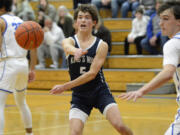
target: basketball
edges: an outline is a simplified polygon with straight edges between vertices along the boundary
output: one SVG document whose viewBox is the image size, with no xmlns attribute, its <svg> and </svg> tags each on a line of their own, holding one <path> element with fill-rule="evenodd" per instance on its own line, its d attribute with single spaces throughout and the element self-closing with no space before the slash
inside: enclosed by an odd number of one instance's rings
<svg viewBox="0 0 180 135">
<path fill-rule="evenodd" d="M 24 22 L 18 26 L 18 27 L 15 32 L 15 38 L 18 44 L 23 48 L 27 50 L 31 50 L 39 47 L 41 44 L 44 38 L 44 33 L 40 25 L 37 23 L 33 21 L 26 21 Z"/>
</svg>

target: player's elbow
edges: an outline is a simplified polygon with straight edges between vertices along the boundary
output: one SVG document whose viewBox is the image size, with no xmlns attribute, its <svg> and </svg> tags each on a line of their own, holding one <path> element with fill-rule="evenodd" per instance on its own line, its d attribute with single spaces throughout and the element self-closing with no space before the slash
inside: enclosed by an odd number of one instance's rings
<svg viewBox="0 0 180 135">
<path fill-rule="evenodd" d="M 168 81 L 172 79 L 173 78 L 173 74 L 169 73 L 168 75 L 167 73 L 166 80 Z"/>
<path fill-rule="evenodd" d="M 90 81 L 91 80 L 95 79 L 96 75 L 96 73 L 94 72 L 89 72 L 88 76 L 89 74 L 89 77 Z"/>
</svg>

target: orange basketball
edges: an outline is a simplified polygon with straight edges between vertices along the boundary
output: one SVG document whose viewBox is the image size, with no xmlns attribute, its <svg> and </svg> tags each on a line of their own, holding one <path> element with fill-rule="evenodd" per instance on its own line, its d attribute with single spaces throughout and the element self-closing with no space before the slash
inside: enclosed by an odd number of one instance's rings
<svg viewBox="0 0 180 135">
<path fill-rule="evenodd" d="M 44 38 L 44 33 L 40 25 L 37 23 L 33 21 L 26 21 L 24 22 L 18 26 L 18 27 L 15 32 L 15 37 L 18 44 L 23 48 L 27 50 L 29 50 L 37 48 L 40 46 Z"/>
</svg>

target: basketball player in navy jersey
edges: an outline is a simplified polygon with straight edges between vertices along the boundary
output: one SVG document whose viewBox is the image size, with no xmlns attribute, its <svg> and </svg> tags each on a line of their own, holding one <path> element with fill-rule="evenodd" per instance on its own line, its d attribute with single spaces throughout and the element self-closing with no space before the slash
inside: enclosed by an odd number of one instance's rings
<svg viewBox="0 0 180 135">
<path fill-rule="evenodd" d="M 19 108 L 26 131 L 26 135 L 33 135 L 32 130 L 32 119 L 30 110 L 26 102 L 26 91 L 28 81 L 30 82 L 34 80 L 35 76 L 34 67 L 36 63 L 36 51 L 34 50 L 30 52 L 31 56 L 30 71 L 28 71 L 28 61 L 26 57 L 27 55 L 27 50 L 24 49 L 20 47 L 17 43 L 15 39 L 15 34 L 14 34 L 16 29 L 23 21 L 18 17 L 11 15 L 10 14 L 11 9 L 12 5 L 12 0 L 0 0 L 0 135 L 3 135 L 4 125 L 4 110 L 7 97 L 9 93 L 13 93 L 16 103 L 17 107 Z M 13 126 L 17 126 L 15 122 Z"/>
<path fill-rule="evenodd" d="M 102 67 L 106 58 L 108 50 L 108 46 L 105 42 L 98 38 L 92 35 L 92 31 L 93 27 L 97 24 L 98 20 L 97 12 L 94 6 L 85 4 L 81 4 L 76 10 L 74 14 L 74 19 L 76 22 L 77 29 L 77 33 L 75 36 L 65 39 L 62 44 L 66 54 L 68 62 L 69 69 L 69 73 L 72 80 L 62 85 L 58 85 L 54 86 L 50 92 L 53 94 L 59 94 L 66 90 L 72 89 L 73 91 L 72 95 L 71 108 L 69 113 L 70 125 L 70 129 L 71 135 L 82 135 L 84 125 L 93 108 L 94 107 L 100 110 L 101 113 L 104 114 L 107 119 L 113 126 L 121 135 L 133 135 L 132 131 L 128 127 L 124 125 L 117 105 L 114 99 L 106 82 L 102 71 Z"/>
<path fill-rule="evenodd" d="M 159 87 L 173 78 L 176 86 L 177 99 L 176 100 L 179 106 L 174 122 L 173 122 L 165 133 L 164 135 L 180 135 L 180 2 L 166 2 L 168 3 L 164 3 L 158 10 L 159 15 L 160 13 L 160 25 L 162 32 L 162 34 L 167 36 L 171 39 L 165 43 L 163 50 L 163 68 L 161 72 L 148 83 L 141 88 L 139 90 L 122 94 L 119 97 L 123 99 L 129 100 L 131 99 L 135 101 L 142 96 L 147 93 L 154 90 Z"/>
</svg>

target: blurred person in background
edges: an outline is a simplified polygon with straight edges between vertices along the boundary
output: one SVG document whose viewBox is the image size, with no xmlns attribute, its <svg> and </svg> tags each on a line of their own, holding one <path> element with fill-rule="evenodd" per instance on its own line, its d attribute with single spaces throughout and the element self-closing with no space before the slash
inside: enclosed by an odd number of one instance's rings
<svg viewBox="0 0 180 135">
<path fill-rule="evenodd" d="M 143 14 L 143 9 L 139 7 L 136 11 L 135 16 L 137 16 L 133 19 L 132 24 L 132 29 L 131 31 L 125 39 L 124 46 L 124 51 L 125 55 L 128 55 L 129 53 L 129 44 L 131 43 L 135 43 L 137 52 L 137 54 L 142 54 L 142 48 L 140 43 L 143 38 L 145 37 L 146 33 L 146 29 L 149 19 L 149 17 L 144 15 Z"/>
<path fill-rule="evenodd" d="M 56 19 L 57 25 L 62 28 L 63 31 L 66 38 L 72 36 L 73 34 L 74 29 L 73 26 L 73 18 L 71 14 L 69 12 L 67 8 L 63 5 L 59 6 L 58 9 Z"/>
<path fill-rule="evenodd" d="M 136 10 L 137 9 L 139 5 L 139 1 L 137 0 L 124 0 L 126 1 L 122 3 L 121 10 L 121 17 L 123 18 L 127 18 L 128 16 L 128 12 L 131 11 L 132 12 L 132 16 L 134 19 Z"/>
<path fill-rule="evenodd" d="M 46 67 L 45 58 L 50 56 L 52 59 L 53 64 L 50 65 L 50 68 L 54 68 L 55 69 L 59 68 L 59 60 L 60 54 L 62 57 L 62 61 L 61 68 L 66 68 L 66 63 L 65 54 L 61 45 L 62 44 L 62 40 L 65 38 L 64 35 L 64 34 L 61 28 L 57 26 L 57 25 L 48 15 L 47 17 L 46 15 L 43 29 L 44 31 L 44 40 L 42 44 L 37 50 L 38 50 L 37 52 L 39 64 L 37 65 L 36 66 L 37 69 L 42 69 Z"/>
<path fill-rule="evenodd" d="M 87 4 L 91 3 L 91 0 L 73 0 L 73 8 L 75 9 L 81 4 Z"/>
<path fill-rule="evenodd" d="M 38 8 L 38 12 L 44 13 L 43 14 L 44 16 L 48 16 L 54 21 L 55 21 L 56 15 L 56 9 L 53 5 L 48 2 L 48 0 L 39 0 Z"/>
<path fill-rule="evenodd" d="M 13 8 L 12 12 L 15 13 L 13 14 L 19 17 L 23 20 L 26 21 L 30 21 L 30 20 L 34 21 L 35 19 L 35 15 L 34 11 L 31 6 L 28 0 L 14 0 L 13 3 Z"/>
<path fill-rule="evenodd" d="M 161 29 L 159 24 L 160 20 L 159 15 L 155 12 L 156 13 L 152 14 L 148 23 L 146 32 L 146 36 L 145 38 L 141 40 L 141 44 L 142 48 L 148 52 L 153 55 L 162 54 L 163 47 L 165 43 L 168 39 L 168 37 L 167 36 L 163 36 L 161 32 Z M 162 0 L 156 0 L 156 11 L 157 11 L 162 4 L 163 3 Z"/>
<path fill-rule="evenodd" d="M 103 21 L 98 12 L 98 22 L 94 28 L 92 34 L 93 32 L 93 35 L 101 39 L 107 43 L 108 45 L 108 54 L 109 56 L 112 48 L 111 35 L 111 34 L 110 30 L 106 27 L 104 26 Z"/>
<path fill-rule="evenodd" d="M 111 9 L 112 17 L 113 18 L 117 18 L 118 17 L 118 13 L 121 6 L 124 1 L 125 3 L 125 0 L 92 0 L 92 2 L 91 3 L 97 7 L 97 8 L 99 12 L 101 8 L 106 8 Z"/>
</svg>

